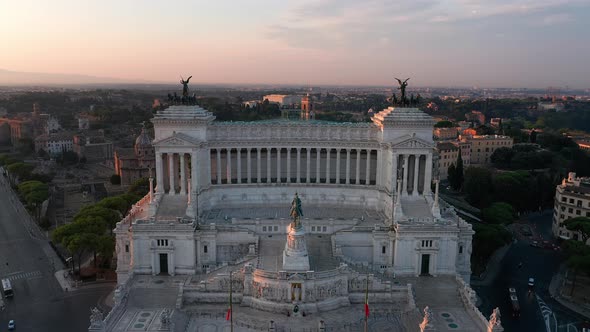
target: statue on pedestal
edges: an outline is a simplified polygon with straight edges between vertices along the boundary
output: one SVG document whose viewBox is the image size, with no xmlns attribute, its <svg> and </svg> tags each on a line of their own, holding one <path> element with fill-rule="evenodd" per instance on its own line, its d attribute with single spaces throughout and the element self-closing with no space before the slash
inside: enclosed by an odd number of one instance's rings
<svg viewBox="0 0 590 332">
<path fill-rule="evenodd" d="M 406 96 L 406 88 L 408 84 L 407 82 L 410 78 L 405 79 L 402 83 L 402 81 L 401 79 L 395 78 L 399 83 L 400 87 L 397 89 L 399 89 L 401 94 L 400 101 L 402 105 L 402 106 L 406 106 L 408 104 L 408 100 Z"/>
<path fill-rule="evenodd" d="M 292 228 L 297 229 L 301 228 L 300 217 L 303 216 L 301 204 L 301 200 L 299 198 L 297 193 L 295 193 L 295 196 L 292 202 L 292 206 L 290 211 L 290 215 L 293 219 L 292 226 Z"/>
</svg>

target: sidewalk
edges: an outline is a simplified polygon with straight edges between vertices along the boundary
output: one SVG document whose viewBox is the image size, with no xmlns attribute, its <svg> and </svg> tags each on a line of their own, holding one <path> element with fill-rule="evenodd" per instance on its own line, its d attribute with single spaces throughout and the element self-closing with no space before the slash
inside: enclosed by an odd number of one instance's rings
<svg viewBox="0 0 590 332">
<path fill-rule="evenodd" d="M 549 286 L 549 292 L 552 298 L 554 299 L 564 306 L 573 311 L 589 319 L 590 319 L 590 306 L 584 307 L 570 300 L 569 296 L 565 296 L 561 294 L 561 288 L 565 282 L 565 271 L 567 270 L 564 264 L 562 264 L 559 270 L 553 277 Z"/>
</svg>

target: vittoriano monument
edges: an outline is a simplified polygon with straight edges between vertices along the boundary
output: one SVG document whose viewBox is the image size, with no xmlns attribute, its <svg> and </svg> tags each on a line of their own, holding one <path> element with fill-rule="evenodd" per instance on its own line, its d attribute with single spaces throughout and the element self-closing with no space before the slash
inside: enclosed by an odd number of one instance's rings
<svg viewBox="0 0 590 332">
<path fill-rule="evenodd" d="M 415 98 L 413 94 L 408 98 L 406 94 L 406 88 L 408 84 L 409 77 L 404 80 L 395 77 L 399 84 L 398 90 L 400 90 L 400 98 L 398 99 L 395 93 L 393 95 L 391 99 L 393 106 L 404 107 L 414 107 L 418 105 L 421 99 L 419 93 Z"/>
<path fill-rule="evenodd" d="M 283 269 L 287 271 L 308 271 L 310 267 L 306 241 L 305 238 L 305 231 L 301 223 L 300 219 L 303 215 L 301 204 L 301 201 L 297 193 L 295 193 L 290 212 L 290 214 L 292 221 L 289 226 L 287 240 L 283 254 Z"/>
<path fill-rule="evenodd" d="M 186 80 L 181 76 L 180 84 L 183 86 L 182 92 L 182 96 L 178 96 L 176 92 L 172 94 L 168 93 L 168 102 L 172 104 L 183 104 L 192 105 L 196 104 L 196 94 L 194 93 L 189 97 L 189 91 L 188 84 L 192 76 L 191 74 Z"/>
</svg>

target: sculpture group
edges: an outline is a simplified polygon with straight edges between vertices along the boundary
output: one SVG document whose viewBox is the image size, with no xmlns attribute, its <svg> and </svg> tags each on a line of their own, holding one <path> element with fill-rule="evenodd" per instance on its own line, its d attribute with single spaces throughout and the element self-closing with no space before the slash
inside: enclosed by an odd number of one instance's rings
<svg viewBox="0 0 590 332">
<path fill-rule="evenodd" d="M 292 202 L 292 206 L 290 211 L 290 215 L 293 219 L 292 226 L 292 228 L 297 229 L 301 228 L 300 217 L 304 215 L 303 214 L 302 212 L 301 201 L 296 192 L 295 196 Z"/>
<path fill-rule="evenodd" d="M 180 84 L 183 84 L 182 96 L 178 96 L 176 92 L 173 94 L 168 93 L 168 102 L 171 104 L 181 104 L 192 105 L 196 104 L 196 92 L 189 96 L 189 91 L 188 84 L 192 76 L 190 76 L 185 80 L 181 77 Z"/>
<path fill-rule="evenodd" d="M 421 100 L 420 93 L 416 97 L 412 94 L 408 99 L 406 92 L 407 83 L 410 78 L 408 78 L 402 81 L 401 79 L 395 78 L 399 84 L 398 90 L 400 90 L 400 97 L 399 100 L 395 93 L 393 95 L 391 99 L 393 106 L 406 107 L 413 107 L 418 105 Z"/>
</svg>

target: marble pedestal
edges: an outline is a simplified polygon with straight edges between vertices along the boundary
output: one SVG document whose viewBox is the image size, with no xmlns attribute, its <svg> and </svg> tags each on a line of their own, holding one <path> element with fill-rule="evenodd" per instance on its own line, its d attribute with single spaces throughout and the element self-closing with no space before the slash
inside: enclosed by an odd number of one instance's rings
<svg viewBox="0 0 590 332">
<path fill-rule="evenodd" d="M 303 227 L 294 228 L 293 225 L 290 225 L 287 240 L 283 254 L 283 270 L 288 271 L 309 271 L 310 269 L 309 258 L 305 238 L 305 232 Z"/>
</svg>

